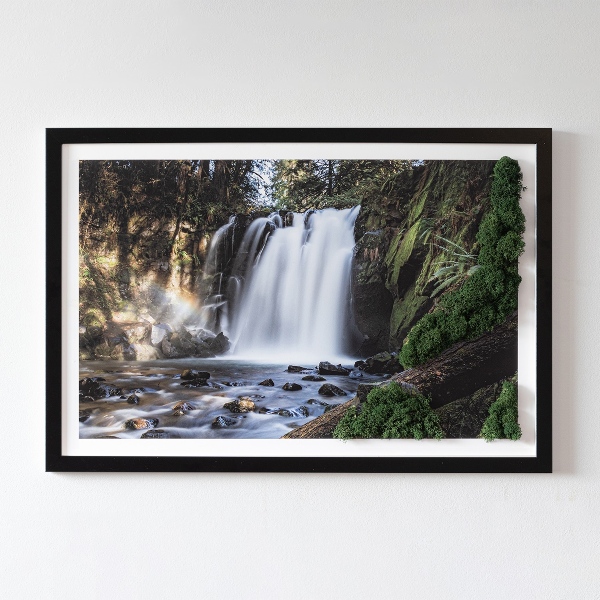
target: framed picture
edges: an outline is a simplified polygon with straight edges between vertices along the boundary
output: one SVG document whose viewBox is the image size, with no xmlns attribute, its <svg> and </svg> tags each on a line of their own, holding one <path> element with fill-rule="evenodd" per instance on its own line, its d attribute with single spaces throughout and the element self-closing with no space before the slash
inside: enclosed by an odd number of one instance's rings
<svg viewBox="0 0 600 600">
<path fill-rule="evenodd" d="M 47 471 L 542 472 L 551 472 L 552 337 L 551 332 L 551 129 L 47 129 Z"/>
</svg>

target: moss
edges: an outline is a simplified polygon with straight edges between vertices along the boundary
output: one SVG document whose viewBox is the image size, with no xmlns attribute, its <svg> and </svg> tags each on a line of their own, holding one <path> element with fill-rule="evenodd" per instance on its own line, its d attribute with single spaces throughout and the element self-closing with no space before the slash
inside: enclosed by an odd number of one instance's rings
<svg viewBox="0 0 600 600">
<path fill-rule="evenodd" d="M 396 289 L 398 282 L 401 270 L 406 264 L 410 258 L 414 250 L 420 228 L 420 222 L 416 221 L 406 233 L 400 231 L 393 240 L 385 259 L 389 274 L 387 283 L 390 290 Z"/>
<path fill-rule="evenodd" d="M 462 287 L 443 296 L 436 310 L 420 319 L 410 332 L 400 353 L 400 362 L 405 367 L 412 367 L 431 359 L 456 342 L 477 337 L 505 320 L 507 316 L 517 308 L 517 295 L 520 278 L 518 274 L 518 257 L 523 251 L 524 216 L 519 205 L 522 175 L 518 163 L 509 157 L 504 157 L 495 164 L 490 198 L 493 210 L 483 218 L 477 234 L 477 242 L 482 246 L 478 259 L 479 269 L 466 279 Z"/>
<path fill-rule="evenodd" d="M 414 322 L 429 310 L 433 302 L 428 296 L 420 295 L 416 285 L 413 285 L 405 294 L 403 298 L 394 300 L 390 321 L 390 345 L 393 347 L 400 347 L 402 341 Z"/>
<path fill-rule="evenodd" d="M 515 441 L 521 438 L 522 433 L 518 420 L 518 392 L 516 376 L 510 380 L 503 383 L 502 390 L 498 399 L 489 407 L 489 415 L 485 421 L 481 430 L 480 436 L 489 442 L 495 439 L 510 439 Z"/>
<path fill-rule="evenodd" d="M 93 308 L 86 311 L 81 320 L 81 323 L 87 327 L 103 327 L 106 323 L 106 319 L 104 314 L 100 310 Z"/>
<path fill-rule="evenodd" d="M 421 395 L 411 393 L 396 383 L 392 383 L 384 387 L 375 388 L 368 394 L 366 402 L 362 405 L 359 413 L 355 407 L 350 407 L 334 431 L 333 436 L 340 439 L 363 438 L 412 438 L 417 439 L 430 438 L 441 439 L 443 435 L 437 414 L 431 409 L 429 400 Z"/>
</svg>

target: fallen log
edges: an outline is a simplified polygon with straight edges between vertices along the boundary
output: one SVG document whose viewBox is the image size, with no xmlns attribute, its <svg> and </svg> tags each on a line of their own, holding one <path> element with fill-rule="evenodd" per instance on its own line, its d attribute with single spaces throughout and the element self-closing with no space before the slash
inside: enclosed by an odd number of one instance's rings
<svg viewBox="0 0 600 600">
<path fill-rule="evenodd" d="M 515 374 L 518 364 L 518 317 L 516 311 L 503 323 L 476 339 L 457 343 L 443 352 L 437 357 L 419 366 L 392 376 L 390 380 L 405 385 L 414 386 L 418 392 L 431 398 L 431 408 L 438 408 L 455 400 L 469 396 L 479 389 Z"/>
</svg>

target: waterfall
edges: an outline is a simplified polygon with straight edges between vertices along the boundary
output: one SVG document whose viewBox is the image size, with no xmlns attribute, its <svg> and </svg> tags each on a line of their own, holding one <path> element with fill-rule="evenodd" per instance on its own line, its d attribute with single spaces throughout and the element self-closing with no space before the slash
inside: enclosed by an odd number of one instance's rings
<svg viewBox="0 0 600 600">
<path fill-rule="evenodd" d="M 227 334 L 232 342 L 235 355 L 279 362 L 295 360 L 315 361 L 336 359 L 348 354 L 347 341 L 350 328 L 350 276 L 354 242 L 354 225 L 360 206 L 345 210 L 327 209 L 304 213 L 289 213 L 284 220 L 278 213 L 253 220 L 248 227 L 237 249 L 226 291 L 219 289 L 212 301 L 211 311 L 216 304 L 227 317 Z M 222 228 L 217 234 L 222 241 L 228 230 Z M 210 251 L 208 261 L 218 262 Z M 216 254 L 219 243 L 213 239 Z M 227 306 L 223 307 L 225 297 Z"/>
</svg>

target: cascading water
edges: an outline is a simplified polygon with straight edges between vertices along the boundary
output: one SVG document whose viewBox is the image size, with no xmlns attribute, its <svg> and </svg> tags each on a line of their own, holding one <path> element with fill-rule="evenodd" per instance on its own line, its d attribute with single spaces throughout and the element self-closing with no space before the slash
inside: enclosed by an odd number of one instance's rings
<svg viewBox="0 0 600 600">
<path fill-rule="evenodd" d="M 332 360 L 348 354 L 347 346 L 351 323 L 350 298 L 350 277 L 354 240 L 354 225 L 360 206 L 351 209 L 310 211 L 304 214 L 289 213 L 284 220 L 278 213 L 252 220 L 236 250 L 232 265 L 227 290 L 221 283 L 205 304 L 204 324 L 208 328 L 224 330 L 232 342 L 235 355 L 251 358 L 279 361 L 303 360 L 307 361 Z M 207 261 L 207 270 L 210 277 L 216 278 L 224 258 L 219 259 L 219 249 L 233 247 L 228 238 L 235 223 L 231 221 L 215 234 Z"/>
</svg>

